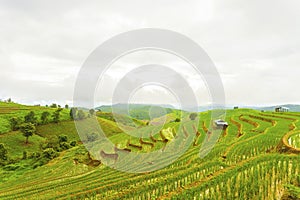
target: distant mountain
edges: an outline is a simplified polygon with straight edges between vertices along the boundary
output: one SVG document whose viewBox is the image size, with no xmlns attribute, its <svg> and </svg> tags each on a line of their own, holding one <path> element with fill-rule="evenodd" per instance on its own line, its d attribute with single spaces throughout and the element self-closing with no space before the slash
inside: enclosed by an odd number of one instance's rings
<svg viewBox="0 0 300 200">
<path fill-rule="evenodd" d="M 173 106 L 169 105 L 158 105 L 140 104 L 117 104 L 113 105 L 105 105 L 95 108 L 102 111 L 103 112 L 112 112 L 113 108 L 116 113 L 121 114 L 128 115 L 127 110 L 129 110 L 129 115 L 134 118 L 141 120 L 148 120 L 151 118 L 155 118 L 160 117 L 169 113 L 172 113 L 174 109 Z M 150 117 L 149 115 L 149 110 L 151 115 Z"/>
<path fill-rule="evenodd" d="M 273 111 L 275 111 L 275 108 L 278 107 L 286 107 L 290 109 L 289 111 L 292 112 L 300 112 L 300 105 L 294 104 L 285 104 L 281 105 L 273 106 L 257 107 L 246 107 L 249 108 L 257 110 Z"/>
<path fill-rule="evenodd" d="M 286 107 L 290 109 L 289 111 L 292 112 L 300 112 L 300 105 L 294 104 L 282 104 L 284 105 L 268 106 L 238 106 L 236 107 L 243 108 L 258 110 L 273 111 L 275 111 L 276 106 L 277 107 Z M 217 105 L 213 108 L 212 105 L 205 105 L 207 106 L 192 107 L 188 110 L 190 111 L 197 112 L 202 112 L 214 109 L 218 109 L 219 108 L 223 109 L 225 108 Z M 226 104 L 225 109 L 232 109 L 236 106 L 231 105 L 227 105 Z"/>
<path fill-rule="evenodd" d="M 172 110 L 178 110 L 178 109 L 171 105 L 163 104 L 158 105 L 140 104 L 115 104 L 114 107 L 117 111 L 122 111 L 126 110 L 128 105 L 129 105 L 130 110 L 134 110 L 132 111 L 137 112 L 139 111 L 143 113 L 146 110 L 148 114 L 148 111 L 150 107 L 157 108 L 164 108 L 168 111 L 167 112 L 166 114 L 172 112 Z M 275 108 L 280 106 L 282 107 L 286 107 L 290 109 L 290 112 L 300 112 L 300 105 L 294 104 L 281 104 L 283 105 L 269 106 L 237 106 L 240 108 L 245 108 L 257 110 L 274 111 L 275 111 Z M 188 111 L 195 112 L 202 112 L 207 111 L 212 109 L 212 105 L 204 105 L 206 106 L 193 107 L 189 108 Z M 105 112 L 111 112 L 112 110 L 112 106 L 110 105 L 104 105 L 96 108 L 99 109 Z M 230 106 L 226 106 L 225 109 L 232 109 L 235 107 L 231 105 Z M 214 106 L 214 109 L 223 108 L 223 107 L 218 106 Z M 161 117 L 159 115 L 158 113 L 157 117 Z M 144 114 L 141 115 L 145 117 Z M 139 119 L 141 118 L 136 118 Z"/>
</svg>

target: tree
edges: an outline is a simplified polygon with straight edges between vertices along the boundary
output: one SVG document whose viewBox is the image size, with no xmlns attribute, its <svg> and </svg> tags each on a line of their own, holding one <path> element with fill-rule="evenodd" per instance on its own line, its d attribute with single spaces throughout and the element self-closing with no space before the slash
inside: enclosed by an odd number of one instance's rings
<svg viewBox="0 0 300 200">
<path fill-rule="evenodd" d="M 68 141 L 68 137 L 65 135 L 59 135 L 58 137 L 59 143 L 66 142 Z"/>
<path fill-rule="evenodd" d="M 48 148 L 44 150 L 42 154 L 42 158 L 43 157 L 50 160 L 54 158 L 58 155 L 56 151 L 52 148 Z"/>
<path fill-rule="evenodd" d="M 32 111 L 30 111 L 24 118 L 25 120 L 24 121 L 25 123 L 29 123 L 36 124 L 37 122 L 37 118 L 35 117 L 35 113 Z"/>
<path fill-rule="evenodd" d="M 197 113 L 191 113 L 189 116 L 189 117 L 191 120 L 195 120 L 198 115 Z"/>
<path fill-rule="evenodd" d="M 78 113 L 78 119 L 81 120 L 85 118 L 85 114 L 83 110 L 79 110 Z"/>
<path fill-rule="evenodd" d="M 175 121 L 176 122 L 180 122 L 182 120 L 180 118 L 176 118 Z"/>
<path fill-rule="evenodd" d="M 13 102 L 12 101 L 10 97 L 7 101 L 9 103 Z"/>
<path fill-rule="evenodd" d="M 10 120 L 11 129 L 14 131 L 18 130 L 21 123 L 21 119 L 17 117 L 12 117 Z"/>
<path fill-rule="evenodd" d="M 60 113 L 62 109 L 60 108 L 58 108 L 52 115 L 53 121 L 54 123 L 58 123 L 60 119 Z"/>
<path fill-rule="evenodd" d="M 52 105 L 50 105 L 50 108 L 57 108 L 57 104 L 56 103 L 52 103 Z"/>
<path fill-rule="evenodd" d="M 34 124 L 32 123 L 23 123 L 20 127 L 21 132 L 22 132 L 24 137 L 26 137 L 26 142 L 24 143 L 28 144 L 28 138 L 33 135 L 36 131 L 36 128 Z"/>
<path fill-rule="evenodd" d="M 48 119 L 48 118 L 50 115 L 51 114 L 47 111 L 43 112 L 41 116 L 41 120 L 42 124 L 43 124 L 47 123 Z"/>
<path fill-rule="evenodd" d="M 65 109 L 69 109 L 69 107 L 67 103 L 65 106 Z"/>
<path fill-rule="evenodd" d="M 94 116 L 95 112 L 95 110 L 94 109 L 90 109 L 89 111 L 89 115 L 92 116 Z"/>
<path fill-rule="evenodd" d="M 77 114 L 78 110 L 77 108 L 71 108 L 70 113 L 70 118 L 74 120 L 75 119 L 77 118 Z"/>
</svg>

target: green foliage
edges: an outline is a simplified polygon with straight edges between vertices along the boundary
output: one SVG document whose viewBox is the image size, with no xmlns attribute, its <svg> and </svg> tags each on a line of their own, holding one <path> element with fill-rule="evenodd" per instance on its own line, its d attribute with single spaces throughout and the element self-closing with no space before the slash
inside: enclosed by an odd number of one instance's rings
<svg viewBox="0 0 300 200">
<path fill-rule="evenodd" d="M 78 109 L 73 107 L 73 108 L 70 109 L 70 113 L 69 114 L 71 119 L 73 119 L 73 120 L 77 118 L 77 115 Z"/>
<path fill-rule="evenodd" d="M 27 159 L 27 153 L 28 155 L 27 151 L 23 151 L 23 154 L 22 159 Z"/>
<path fill-rule="evenodd" d="M 60 113 L 62 110 L 63 109 L 59 108 L 52 114 L 53 121 L 54 123 L 58 123 L 60 119 Z"/>
<path fill-rule="evenodd" d="M 276 148 L 285 134 L 290 131 L 290 125 L 293 121 L 286 120 L 274 117 L 268 117 L 277 122 L 275 126 L 258 118 L 251 118 L 248 114 L 260 116 L 260 112 L 244 109 L 228 110 L 226 118 L 230 125 L 227 130 L 226 134 L 222 134 L 218 137 L 218 141 L 212 150 L 203 158 L 199 159 L 199 150 L 204 143 L 210 141 L 203 127 L 210 128 L 211 111 L 199 113 L 199 127 L 187 129 L 191 136 L 195 137 L 198 146 L 191 145 L 184 154 L 179 157 L 176 161 L 167 167 L 150 173 L 138 174 L 123 173 L 105 166 L 93 167 L 91 160 L 88 156 L 85 147 L 78 142 L 78 146 L 68 149 L 71 144 L 79 140 L 73 121 L 65 121 L 58 124 L 49 124 L 37 127 L 39 135 L 34 135 L 32 139 L 39 136 L 36 141 L 46 138 L 48 142 L 53 139 L 53 146 L 51 152 L 47 146 L 43 149 L 50 151 L 46 154 L 35 157 L 35 152 L 39 152 L 39 149 L 31 149 L 31 145 L 15 145 L 18 140 L 18 132 L 11 132 L 0 136 L 0 140 L 5 142 L 8 152 L 17 151 L 20 159 L 25 148 L 28 153 L 27 160 L 19 160 L 22 164 L 17 163 L 6 165 L 5 170 L 0 167 L 0 199 L 40 198 L 47 199 L 65 199 L 69 198 L 80 199 L 94 197 L 98 199 L 169 199 L 279 199 L 284 185 L 293 184 L 293 186 L 288 186 L 290 195 L 297 199 L 298 186 L 295 182 L 295 174 L 299 173 L 299 155 L 282 153 L 276 153 Z M 125 148 L 128 140 L 128 136 L 120 131 L 113 120 L 109 120 L 99 117 L 98 121 L 103 129 L 108 132 L 109 139 L 115 144 L 120 144 L 120 148 Z M 157 140 L 152 150 L 160 150 L 163 144 L 162 139 L 155 125 L 149 125 L 138 129 L 152 134 Z M 174 122 L 179 115 L 174 115 L 163 127 L 166 137 L 177 136 L 174 131 L 179 124 Z M 167 160 L 154 157 L 145 159 L 145 163 L 137 167 L 147 170 L 151 168 L 153 164 L 163 164 Z M 85 133 L 94 133 L 98 130 L 92 130 L 94 120 L 88 118 L 76 123 L 87 123 Z M 258 123 L 260 127 L 254 127 L 238 118 L 242 114 L 249 120 Z M 185 113 L 182 119 L 182 123 L 190 123 L 189 114 Z M 63 134 L 72 142 L 68 143 L 58 139 Z M 48 165 L 44 165 L 52 159 L 62 150 L 66 150 Z M 25 164 L 38 169 L 22 171 Z M 139 144 L 139 138 L 135 139 L 132 137 L 131 143 Z M 237 137 L 239 126 L 242 130 L 243 136 Z M 300 122 L 295 121 L 295 125 L 299 131 Z M 117 161 L 124 163 L 125 170 L 127 159 Z M 229 120 L 233 118 L 238 123 L 234 124 Z M 143 138 L 143 141 L 152 141 L 147 138 Z M 135 162 L 134 158 L 128 162 Z M 295 117 L 298 121 L 300 117 Z"/>
<path fill-rule="evenodd" d="M 50 160 L 58 156 L 58 153 L 52 148 L 48 148 L 44 150 L 43 149 L 42 156 L 44 158 L 46 158 Z"/>
<path fill-rule="evenodd" d="M 42 124 L 46 124 L 48 122 L 48 118 L 50 115 L 51 114 L 47 111 L 44 111 L 41 116 L 41 122 Z"/>
<path fill-rule="evenodd" d="M 16 117 L 12 117 L 10 120 L 11 130 L 15 131 L 19 129 L 20 128 L 21 120 L 20 118 Z"/>
<path fill-rule="evenodd" d="M 56 103 L 52 103 L 50 106 L 50 108 L 57 108 L 58 107 Z"/>
<path fill-rule="evenodd" d="M 69 143 L 65 142 L 61 142 L 59 145 L 60 147 L 60 151 L 66 150 L 71 148 L 72 147 Z"/>
<path fill-rule="evenodd" d="M 29 123 L 36 124 L 37 122 L 37 117 L 36 117 L 34 112 L 32 111 L 30 111 L 24 118 L 24 123 Z"/>
<path fill-rule="evenodd" d="M 70 142 L 70 146 L 75 147 L 77 143 L 77 142 L 73 140 L 73 141 Z"/>
<path fill-rule="evenodd" d="M 294 199 L 296 200 L 300 199 L 300 186 L 288 185 L 287 187 L 289 199 L 293 199 L 292 200 Z"/>
<path fill-rule="evenodd" d="M 28 138 L 32 136 L 34 133 L 35 135 L 36 129 L 36 128 L 34 124 L 32 123 L 23 123 L 22 125 L 21 123 L 20 129 L 24 137 L 26 137 L 26 145 L 28 142 Z"/>
<path fill-rule="evenodd" d="M 198 115 L 197 113 L 191 113 L 189 116 L 189 117 L 191 120 L 195 120 Z"/>
<path fill-rule="evenodd" d="M 24 120 L 25 116 L 29 114 L 30 111 L 33 111 L 35 114 L 36 119 L 37 117 L 37 124 L 42 124 L 41 116 L 43 112 L 48 111 L 46 112 L 53 113 L 55 109 L 41 106 L 30 106 L 22 105 L 15 103 L 0 102 L 0 135 L 3 133 L 8 132 L 12 130 L 11 121 L 10 123 L 11 118 L 15 117 L 20 119 L 20 124 L 24 122 Z M 60 121 L 63 121 L 71 119 L 70 118 L 68 109 L 63 109 L 60 113 Z M 49 119 L 47 123 L 51 122 L 50 121 Z"/>
<path fill-rule="evenodd" d="M 89 111 L 89 115 L 92 116 L 96 115 L 95 114 L 95 110 L 94 109 L 90 109 Z"/>
<path fill-rule="evenodd" d="M 66 142 L 68 141 L 68 137 L 65 135 L 59 135 L 58 137 L 58 141 L 59 143 Z"/>
<path fill-rule="evenodd" d="M 180 118 L 177 118 L 173 121 L 178 122 L 182 121 L 181 120 Z"/>
</svg>

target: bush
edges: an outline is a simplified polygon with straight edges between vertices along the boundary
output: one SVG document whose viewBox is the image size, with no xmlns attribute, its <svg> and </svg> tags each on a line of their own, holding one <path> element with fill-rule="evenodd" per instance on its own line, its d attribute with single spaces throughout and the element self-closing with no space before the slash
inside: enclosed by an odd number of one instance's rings
<svg viewBox="0 0 300 200">
<path fill-rule="evenodd" d="M 58 137 L 59 143 L 66 142 L 68 141 L 68 137 L 65 135 L 59 135 Z"/>
<path fill-rule="evenodd" d="M 27 159 L 27 151 L 23 151 L 23 154 L 22 159 Z"/>
<path fill-rule="evenodd" d="M 70 144 L 66 142 L 62 142 L 61 144 L 60 142 L 60 146 L 61 150 L 66 150 L 71 148 L 71 145 Z"/>
<path fill-rule="evenodd" d="M 14 131 L 19 130 L 21 122 L 22 122 L 20 118 L 16 117 L 12 117 L 10 120 L 11 129 Z"/>
<path fill-rule="evenodd" d="M 182 120 L 180 118 L 176 118 L 175 121 L 176 122 L 180 122 Z"/>
<path fill-rule="evenodd" d="M 50 160 L 58 156 L 58 153 L 52 148 L 48 148 L 44 150 L 42 154 L 42 157 L 45 158 L 49 159 Z"/>
<path fill-rule="evenodd" d="M 34 112 L 32 111 L 30 111 L 24 118 L 24 122 L 27 123 L 37 124 L 37 117 L 36 117 Z"/>
<path fill-rule="evenodd" d="M 191 113 L 189 116 L 189 117 L 191 120 L 195 120 L 198 115 L 197 113 Z"/>
<path fill-rule="evenodd" d="M 76 141 L 71 141 L 70 144 L 70 146 L 75 147 L 77 143 Z"/>
</svg>

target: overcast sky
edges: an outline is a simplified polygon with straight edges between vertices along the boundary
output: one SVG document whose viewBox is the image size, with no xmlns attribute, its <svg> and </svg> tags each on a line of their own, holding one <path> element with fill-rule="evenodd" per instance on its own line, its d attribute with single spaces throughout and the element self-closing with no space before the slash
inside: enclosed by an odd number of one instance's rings
<svg viewBox="0 0 300 200">
<path fill-rule="evenodd" d="M 233 0 L 222 1 L 208 0 L 197 0 L 177 1 L 173 0 L 97 1 L 64 1 L 0 0 L 0 99 L 5 99 L 10 97 L 17 102 L 31 104 L 56 102 L 60 104 L 72 104 L 73 92 L 76 77 L 82 64 L 91 52 L 103 42 L 115 35 L 135 29 L 144 28 L 158 28 L 169 29 L 183 34 L 195 41 L 203 48 L 214 62 L 221 76 L 224 85 L 227 104 L 250 105 L 260 105 L 290 103 L 300 103 L 300 93 L 297 89 L 300 83 L 300 0 L 253 0 L 249 1 Z M 208 92 L 201 77 L 189 70 L 187 64 L 174 56 L 166 55 L 162 53 L 147 51 L 127 56 L 117 61 L 105 75 L 99 86 L 105 86 L 98 90 L 96 100 L 100 103 L 109 103 L 116 83 L 128 70 L 141 64 L 154 63 L 169 65 L 179 70 L 194 89 L 200 104 L 206 104 L 210 102 Z M 167 92 L 155 86 L 149 86 L 135 93 L 132 98 L 137 102 L 173 103 L 176 99 Z"/>
</svg>

